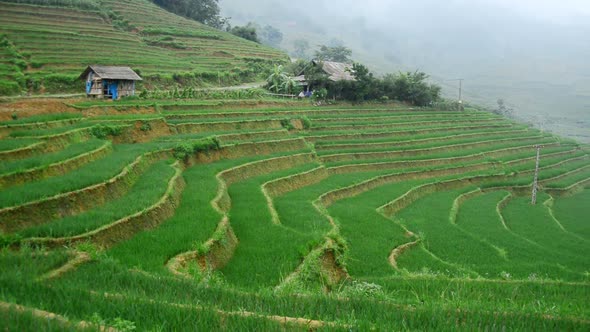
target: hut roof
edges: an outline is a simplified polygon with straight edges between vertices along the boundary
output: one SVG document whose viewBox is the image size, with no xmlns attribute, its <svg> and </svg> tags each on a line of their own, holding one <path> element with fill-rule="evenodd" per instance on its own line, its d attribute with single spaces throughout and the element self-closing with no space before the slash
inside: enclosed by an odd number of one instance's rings
<svg viewBox="0 0 590 332">
<path fill-rule="evenodd" d="M 80 76 L 81 79 L 85 79 L 90 71 L 94 72 L 96 76 L 97 76 L 103 79 L 123 80 L 140 81 L 143 79 L 129 67 L 113 66 L 104 66 L 92 65 L 87 67 L 87 68 Z"/>
<path fill-rule="evenodd" d="M 353 74 L 353 69 L 351 65 L 345 63 L 326 61 L 320 61 L 314 60 L 313 63 L 315 65 L 321 64 L 324 72 L 329 75 L 329 79 L 334 82 L 339 81 L 354 81 L 356 80 Z"/>
</svg>

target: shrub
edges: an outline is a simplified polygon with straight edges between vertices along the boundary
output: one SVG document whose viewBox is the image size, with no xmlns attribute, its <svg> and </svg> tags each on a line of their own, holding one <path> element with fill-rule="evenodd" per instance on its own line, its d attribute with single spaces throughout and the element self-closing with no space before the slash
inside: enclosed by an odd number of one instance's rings
<svg viewBox="0 0 590 332">
<path fill-rule="evenodd" d="M 280 122 L 282 127 L 288 130 L 293 130 L 294 128 L 294 127 L 291 122 L 290 119 L 281 119 Z"/>
<path fill-rule="evenodd" d="M 221 146 L 219 141 L 216 137 L 208 138 L 194 142 L 187 142 L 181 143 L 174 148 L 173 153 L 174 157 L 180 160 L 184 160 L 193 154 L 200 152 L 208 152 L 212 150 L 218 150 Z"/>
<path fill-rule="evenodd" d="M 146 121 L 142 121 L 142 124 L 139 129 L 144 132 L 151 131 L 152 129 L 152 127 L 150 123 Z"/>
<path fill-rule="evenodd" d="M 92 126 L 91 133 L 92 135 L 99 139 L 105 139 L 109 136 L 117 136 L 121 135 L 123 129 L 119 126 L 115 126 L 100 124 L 93 127 Z"/>
<path fill-rule="evenodd" d="M 303 128 L 306 129 L 310 129 L 312 125 L 312 123 L 310 119 L 306 116 L 303 116 L 301 119 L 303 124 Z"/>
<path fill-rule="evenodd" d="M 21 92 L 21 88 L 19 84 L 16 82 L 4 81 L 0 81 L 0 95 L 12 95 L 17 94 Z"/>
</svg>

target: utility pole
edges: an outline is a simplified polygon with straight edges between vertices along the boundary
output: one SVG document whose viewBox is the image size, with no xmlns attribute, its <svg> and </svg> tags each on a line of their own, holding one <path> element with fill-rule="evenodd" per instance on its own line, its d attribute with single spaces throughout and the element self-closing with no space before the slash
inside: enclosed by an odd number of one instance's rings
<svg viewBox="0 0 590 332">
<path fill-rule="evenodd" d="M 458 111 L 462 111 L 463 110 L 462 99 L 462 83 L 464 79 L 458 79 L 459 83 L 459 96 L 458 107 Z"/>
<path fill-rule="evenodd" d="M 532 199 L 531 203 L 532 205 L 536 205 L 537 196 L 538 184 L 539 167 L 540 161 L 540 151 L 542 147 L 541 145 L 536 145 L 535 147 L 537 151 L 536 159 L 536 163 L 534 176 L 532 192 Z"/>
<path fill-rule="evenodd" d="M 461 78 L 457 79 L 452 79 L 448 81 L 459 81 L 459 90 L 458 107 L 458 111 L 462 111 L 463 107 L 462 98 L 462 82 L 465 80 Z"/>
</svg>

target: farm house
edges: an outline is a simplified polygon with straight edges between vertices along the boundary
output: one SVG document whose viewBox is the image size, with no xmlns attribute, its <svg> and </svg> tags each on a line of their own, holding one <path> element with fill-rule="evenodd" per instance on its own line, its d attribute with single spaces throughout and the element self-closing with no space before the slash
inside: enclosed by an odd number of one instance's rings
<svg viewBox="0 0 590 332">
<path fill-rule="evenodd" d="M 92 65 L 87 67 L 87 69 L 81 74 L 80 79 L 86 79 L 86 96 L 109 98 L 116 100 L 122 97 L 135 95 L 135 82 L 143 79 L 129 67 L 103 66 Z"/>
<path fill-rule="evenodd" d="M 352 65 L 338 62 L 326 61 L 313 60 L 310 65 L 317 66 L 321 66 L 323 72 L 327 74 L 328 78 L 331 82 L 346 81 L 353 81 L 356 79 L 352 74 Z M 294 78 L 298 83 L 306 91 L 310 90 L 309 83 L 305 77 L 303 71 L 300 75 Z"/>
</svg>

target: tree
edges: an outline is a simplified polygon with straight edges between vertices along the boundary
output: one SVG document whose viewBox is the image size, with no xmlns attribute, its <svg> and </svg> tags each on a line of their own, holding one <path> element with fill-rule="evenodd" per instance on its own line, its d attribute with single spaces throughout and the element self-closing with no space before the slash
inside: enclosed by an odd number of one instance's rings
<svg viewBox="0 0 590 332">
<path fill-rule="evenodd" d="M 178 15 L 186 17 L 211 26 L 220 29 L 227 23 L 229 19 L 220 17 L 220 9 L 218 4 L 218 0 L 153 0 L 154 3 L 167 10 Z"/>
<path fill-rule="evenodd" d="M 266 86 L 271 92 L 278 93 L 284 93 L 291 94 L 296 92 L 297 88 L 297 83 L 284 69 L 283 65 L 276 65 L 271 73 L 268 77 Z"/>
<path fill-rule="evenodd" d="M 235 35 L 242 38 L 255 42 L 260 43 L 259 39 L 258 38 L 255 26 L 253 23 L 248 23 L 248 25 L 244 26 L 236 26 L 232 28 L 230 32 Z"/>
<path fill-rule="evenodd" d="M 308 55 L 307 53 L 310 47 L 310 45 L 308 41 L 304 39 L 296 39 L 298 40 L 294 40 L 293 44 L 294 48 L 293 55 L 298 58 L 301 59 L 308 59 Z"/>
<path fill-rule="evenodd" d="M 512 117 L 514 112 L 513 109 L 506 106 L 504 99 L 501 98 L 497 100 L 498 109 L 493 110 L 493 113 L 504 116 L 508 117 Z"/>
<path fill-rule="evenodd" d="M 381 84 L 383 92 L 390 99 L 405 101 L 417 106 L 426 106 L 439 100 L 441 88 L 438 86 L 426 83 L 426 79 L 430 76 L 422 72 L 417 71 L 415 72 L 401 72 L 397 75 L 390 74 L 385 76 Z"/>
<path fill-rule="evenodd" d="M 259 36 L 260 40 L 263 44 L 278 48 L 281 43 L 283 39 L 283 33 L 278 29 L 270 25 L 266 25 L 265 27 L 259 30 Z"/>
<path fill-rule="evenodd" d="M 324 61 L 330 61 L 347 63 L 351 62 L 350 58 L 352 55 L 352 50 L 344 46 L 340 46 L 330 47 L 325 45 L 321 45 L 319 50 L 314 54 L 318 59 Z"/>
<path fill-rule="evenodd" d="M 298 76 L 305 72 L 306 68 L 310 66 L 312 66 L 311 65 L 310 61 L 305 60 L 301 59 L 295 60 L 297 61 L 292 62 L 286 66 L 286 70 L 290 75 L 294 76 Z"/>
</svg>

